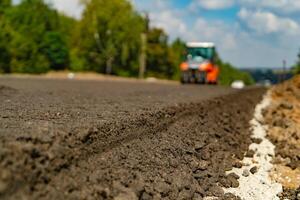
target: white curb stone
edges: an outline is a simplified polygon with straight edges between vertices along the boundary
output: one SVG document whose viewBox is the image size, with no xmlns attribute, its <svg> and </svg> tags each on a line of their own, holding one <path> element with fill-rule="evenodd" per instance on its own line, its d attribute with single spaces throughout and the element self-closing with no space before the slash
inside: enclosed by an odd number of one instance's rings
<svg viewBox="0 0 300 200">
<path fill-rule="evenodd" d="M 271 162 L 275 154 L 275 146 L 266 138 L 267 132 L 268 127 L 263 125 L 263 117 L 262 113 L 264 109 L 268 107 L 271 103 L 271 98 L 269 93 L 264 98 L 262 102 L 257 106 L 255 110 L 254 119 L 250 122 L 252 129 L 252 137 L 263 140 L 259 145 L 254 143 L 249 146 L 250 150 L 254 150 L 255 154 L 253 158 L 244 158 L 243 162 L 245 166 L 240 169 L 236 168 L 227 173 L 231 173 L 233 172 L 240 176 L 239 182 L 240 184 L 238 188 L 224 188 L 224 193 L 232 193 L 240 197 L 244 200 L 279 200 L 278 194 L 282 193 L 282 185 L 274 182 L 271 180 L 269 174 L 273 166 Z M 244 176 L 246 171 L 251 171 L 249 170 L 254 167 L 258 167 L 258 171 L 254 174 L 250 173 L 246 177 Z"/>
</svg>

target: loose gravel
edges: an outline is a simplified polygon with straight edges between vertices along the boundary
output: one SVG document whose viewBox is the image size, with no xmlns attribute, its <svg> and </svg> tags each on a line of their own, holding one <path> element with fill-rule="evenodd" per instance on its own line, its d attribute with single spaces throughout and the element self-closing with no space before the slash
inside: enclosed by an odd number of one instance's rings
<svg viewBox="0 0 300 200">
<path fill-rule="evenodd" d="M 209 86 L 189 86 L 150 84 L 140 83 L 62 80 L 0 79 L 0 155 L 0 199 L 109 199 L 200 199 L 210 196 L 226 199 L 238 198 L 231 194 L 225 194 L 221 186 L 239 186 L 238 177 L 234 174 L 227 175 L 226 171 L 230 170 L 235 166 L 239 166 L 252 141 L 250 137 L 249 125 L 255 106 L 261 99 L 264 89 L 254 88 L 237 91 L 228 88 Z"/>
<path fill-rule="evenodd" d="M 245 157 L 243 161 L 244 166 L 241 168 L 235 168 L 227 173 L 236 173 L 239 177 L 239 186 L 236 188 L 224 188 L 225 192 L 233 193 L 239 197 L 244 200 L 279 200 L 278 194 L 282 193 L 282 185 L 274 182 L 270 177 L 270 173 L 273 167 L 272 161 L 275 155 L 275 146 L 267 138 L 267 131 L 268 127 L 264 125 L 263 110 L 269 106 L 271 102 L 271 98 L 270 95 L 266 95 L 261 103 L 257 105 L 255 111 L 254 118 L 251 122 L 252 133 L 252 137 L 261 141 L 258 143 L 252 143 L 249 148 L 250 150 L 254 152 L 254 157 Z"/>
</svg>

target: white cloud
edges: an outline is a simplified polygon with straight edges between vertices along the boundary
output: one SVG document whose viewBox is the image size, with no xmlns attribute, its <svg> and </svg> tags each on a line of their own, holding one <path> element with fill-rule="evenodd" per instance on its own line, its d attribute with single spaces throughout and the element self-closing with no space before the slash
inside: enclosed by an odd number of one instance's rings
<svg viewBox="0 0 300 200">
<path fill-rule="evenodd" d="M 295 42 L 291 43 L 290 41 L 295 41 L 299 28 L 297 23 L 291 19 L 287 18 L 282 18 L 270 12 L 252 11 L 244 9 L 239 13 L 241 21 L 244 23 L 256 33 L 259 31 L 266 36 L 266 38 L 258 36 L 252 32 L 248 32 L 240 25 L 240 21 L 228 23 L 221 20 L 209 20 L 200 16 L 193 16 L 191 20 L 187 10 L 181 10 L 175 9 L 169 4 L 166 3 L 158 7 L 154 6 L 150 6 L 150 14 L 152 26 L 157 26 L 163 28 L 173 38 L 180 37 L 186 41 L 199 41 L 214 42 L 216 45 L 221 57 L 226 61 L 233 63 L 236 67 L 251 67 L 256 66 L 277 67 L 281 65 L 282 59 L 286 59 L 292 64 L 298 50 L 298 44 Z M 270 43 L 269 33 L 278 33 L 278 38 Z M 153 5 L 158 1 L 152 1 Z M 148 6 L 149 1 L 146 2 Z"/>
<path fill-rule="evenodd" d="M 226 24 L 221 21 L 209 21 L 199 18 L 196 22 L 190 34 L 196 36 L 196 39 L 202 41 L 211 41 L 215 43 L 219 52 L 221 57 L 226 61 L 228 61 L 238 67 L 259 67 L 263 66 L 268 67 L 277 67 L 281 65 L 283 59 L 289 60 L 289 64 L 292 64 L 298 50 L 298 44 L 289 42 L 291 41 L 297 41 L 297 37 L 283 36 L 278 39 L 281 41 L 274 41 L 270 42 L 260 38 L 246 31 L 236 23 L 231 25 Z"/>
<path fill-rule="evenodd" d="M 168 0 L 128 0 L 131 1 L 136 8 L 140 11 L 145 12 L 143 11 L 158 12 L 160 10 L 166 10 L 170 9 L 171 6 L 170 3 L 172 1 Z"/>
<path fill-rule="evenodd" d="M 287 34 L 298 34 L 300 33 L 300 29 L 299 24 L 295 21 L 289 18 L 280 17 L 276 15 L 271 12 L 263 11 L 251 11 L 247 9 L 243 8 L 238 14 L 239 18 L 251 29 L 255 31 L 260 34 L 282 33 Z"/>
<path fill-rule="evenodd" d="M 83 6 L 80 5 L 79 0 L 47 0 L 47 2 L 48 2 L 54 6 L 55 8 L 64 13 L 70 16 L 77 17 L 75 18 L 80 18 L 81 14 L 83 10 Z"/>
<path fill-rule="evenodd" d="M 196 40 L 208 42 L 212 42 L 216 43 L 218 47 L 224 50 L 231 50 L 236 48 L 237 46 L 237 42 L 235 38 L 236 33 L 235 28 L 236 27 L 230 27 L 225 24 L 221 21 L 208 21 L 203 18 L 198 18 L 195 23 L 191 33 L 193 36 L 194 40 Z"/>
<path fill-rule="evenodd" d="M 203 8 L 206 9 L 211 10 L 215 10 L 228 8 L 233 6 L 235 2 L 234 0 L 194 0 L 194 2 L 192 4 L 193 6 L 198 5 Z"/>
<path fill-rule="evenodd" d="M 44 0 L 51 5 L 55 8 L 59 10 L 59 11 L 64 13 L 68 15 L 76 18 L 80 18 L 81 14 L 83 10 L 84 9 L 82 5 L 80 5 L 80 0 Z M 12 0 L 13 3 L 16 4 L 20 3 L 22 1 L 20 0 Z"/>
<path fill-rule="evenodd" d="M 185 22 L 179 17 L 180 13 L 177 13 L 171 10 L 162 10 L 162 11 L 155 13 L 150 13 L 150 15 L 151 25 L 157 27 L 164 29 L 168 34 L 172 33 L 172 36 L 182 36 L 186 33 L 188 32 Z"/>
<path fill-rule="evenodd" d="M 300 11 L 300 1 L 298 0 L 239 0 L 240 5 L 250 7 L 259 8 L 263 8 L 275 10 L 282 13 L 290 13 Z"/>
<path fill-rule="evenodd" d="M 213 23 L 209 22 L 203 18 L 199 17 L 189 27 L 186 22 L 182 16 L 182 12 L 177 10 L 167 9 L 160 9 L 159 11 L 150 13 L 151 26 L 162 28 L 170 35 L 172 39 L 179 37 L 187 41 L 198 41 L 213 42 L 217 44 L 220 48 L 225 49 L 233 49 L 237 47 L 235 37 L 232 31 L 229 31 L 233 29 L 227 26 L 221 21 L 214 21 Z"/>
<path fill-rule="evenodd" d="M 226 9 L 231 7 L 234 6 L 239 6 L 251 8 L 262 9 L 270 9 L 274 11 L 287 14 L 290 13 L 294 13 L 300 11 L 300 0 L 193 0 L 190 6 L 190 8 L 201 7 L 205 9 L 212 10 Z"/>
<path fill-rule="evenodd" d="M 183 37 L 187 31 L 187 27 L 186 23 L 182 18 L 182 12 L 178 10 L 174 9 L 172 9 L 172 6 L 168 0 L 163 1 L 161 0 L 137 0 L 133 1 L 131 0 L 134 4 L 136 8 L 139 12 L 146 12 L 149 14 L 150 20 L 150 26 L 164 29 L 168 35 L 170 35 L 171 39 L 175 39 L 177 37 Z"/>
</svg>

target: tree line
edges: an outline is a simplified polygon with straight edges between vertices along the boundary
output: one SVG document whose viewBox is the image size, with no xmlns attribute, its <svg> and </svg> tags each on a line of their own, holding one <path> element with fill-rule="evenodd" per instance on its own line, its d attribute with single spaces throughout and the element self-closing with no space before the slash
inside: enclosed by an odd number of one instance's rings
<svg viewBox="0 0 300 200">
<path fill-rule="evenodd" d="M 297 56 L 297 60 L 292 69 L 293 73 L 296 74 L 300 74 L 300 49 L 299 52 Z"/>
<path fill-rule="evenodd" d="M 85 8 L 80 19 L 76 19 L 65 15 L 57 11 L 43 0 L 23 0 L 18 4 L 14 5 L 10 0 L 0 0 L 0 73 L 43 73 L 53 70 L 91 71 L 130 77 L 137 77 L 139 72 L 139 61 L 141 53 L 143 50 L 141 43 L 141 33 L 147 33 L 146 50 L 146 76 L 152 76 L 160 78 L 175 79 L 179 78 L 179 66 L 182 60 L 182 54 L 185 48 L 185 44 L 181 39 L 177 39 L 172 42 L 169 41 L 169 37 L 163 29 L 154 27 L 149 27 L 149 20 L 136 11 L 130 2 L 126 0 L 82 0 Z M 245 80 L 248 84 L 252 83 L 250 76 L 237 70 L 228 63 L 223 63 L 220 58 L 218 62 L 221 69 L 221 73 L 220 82 L 224 84 L 230 84 L 231 81 L 238 79 Z"/>
</svg>

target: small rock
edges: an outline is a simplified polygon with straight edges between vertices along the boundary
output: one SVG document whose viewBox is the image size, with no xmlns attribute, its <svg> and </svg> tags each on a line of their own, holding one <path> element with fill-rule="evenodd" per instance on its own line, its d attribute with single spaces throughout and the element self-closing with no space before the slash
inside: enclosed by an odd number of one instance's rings
<svg viewBox="0 0 300 200">
<path fill-rule="evenodd" d="M 178 191 L 182 190 L 182 189 L 191 184 L 189 177 L 188 179 L 189 175 L 187 173 L 181 172 L 183 173 L 174 173 L 172 176 L 172 181 L 171 179 L 172 185 L 174 185 L 178 190 Z"/>
<path fill-rule="evenodd" d="M 228 175 L 227 178 L 230 182 L 231 183 L 231 187 L 236 188 L 240 187 L 239 186 L 239 180 L 238 182 L 239 176 L 234 173 L 232 173 Z"/>
<path fill-rule="evenodd" d="M 91 137 L 95 132 L 95 130 L 94 129 L 90 129 L 87 131 L 83 132 L 79 134 L 80 139 L 82 143 L 87 143 L 91 142 Z"/>
<path fill-rule="evenodd" d="M 263 139 L 257 138 L 253 138 L 251 139 L 253 143 L 257 144 L 261 144 L 262 140 Z"/>
<path fill-rule="evenodd" d="M 206 170 L 208 168 L 209 164 L 209 162 L 202 160 L 200 162 L 199 160 L 198 169 L 201 170 Z"/>
<path fill-rule="evenodd" d="M 94 189 L 99 195 L 105 199 L 107 199 L 108 198 L 110 194 L 110 190 L 107 188 L 103 188 L 99 186 L 95 186 Z"/>
<path fill-rule="evenodd" d="M 286 165 L 289 167 L 293 170 L 296 170 L 300 163 L 299 164 L 299 160 L 293 159 Z"/>
<path fill-rule="evenodd" d="M 193 197 L 193 200 L 203 200 L 202 195 L 198 193 L 195 193 Z"/>
<path fill-rule="evenodd" d="M 195 150 L 198 151 L 202 149 L 205 145 L 205 143 L 203 142 L 196 142 L 195 145 Z"/>
<path fill-rule="evenodd" d="M 273 121 L 273 126 L 278 127 L 285 129 L 289 127 L 289 126 L 286 120 L 284 119 L 279 118 L 274 120 Z"/>
<path fill-rule="evenodd" d="M 180 192 L 178 196 L 178 199 L 191 199 L 193 197 L 193 193 L 191 193 L 191 191 L 185 189 L 181 191 Z"/>
<path fill-rule="evenodd" d="M 231 163 L 227 164 L 224 166 L 224 170 L 227 171 L 231 171 L 233 168 L 233 164 L 229 164 Z"/>
<path fill-rule="evenodd" d="M 248 177 L 250 174 L 248 170 L 246 169 L 244 170 L 242 175 L 245 177 Z"/>
<path fill-rule="evenodd" d="M 210 157 L 210 153 L 208 151 L 205 151 L 201 152 L 201 158 L 204 160 L 208 160 Z"/>
<path fill-rule="evenodd" d="M 241 151 L 242 152 L 237 152 L 236 154 L 236 158 L 240 160 L 243 160 L 245 156 L 245 154 Z"/>
<path fill-rule="evenodd" d="M 232 179 L 231 186 L 233 188 L 238 188 L 239 187 L 239 183 L 235 178 L 233 181 Z"/>
<path fill-rule="evenodd" d="M 185 150 L 186 154 L 191 155 L 195 154 L 194 153 L 194 150 L 190 148 L 189 148 Z"/>
<path fill-rule="evenodd" d="M 196 184 L 194 190 L 195 188 L 195 194 L 199 194 L 195 196 L 198 196 L 200 195 L 201 196 L 205 194 L 205 192 L 203 188 L 198 184 Z"/>
<path fill-rule="evenodd" d="M 142 200 L 152 200 L 153 198 L 151 195 L 146 192 L 143 192 L 140 198 Z"/>
<path fill-rule="evenodd" d="M 235 161 L 233 165 L 233 167 L 238 168 L 239 168 L 239 169 L 243 167 L 243 163 L 240 161 Z"/>
<path fill-rule="evenodd" d="M 190 162 L 190 167 L 192 170 L 194 172 L 198 170 L 199 163 L 197 161 L 193 160 Z"/>
<path fill-rule="evenodd" d="M 256 165 L 254 168 L 253 166 L 250 170 L 251 173 L 253 174 L 257 173 L 258 169 L 258 167 Z"/>
<path fill-rule="evenodd" d="M 222 178 L 220 181 L 220 183 L 223 187 L 228 188 L 232 187 L 231 186 L 231 184 L 230 180 L 227 179 L 227 178 Z"/>
<path fill-rule="evenodd" d="M 34 148 L 33 148 L 30 153 L 31 158 L 34 159 L 39 158 L 41 155 L 38 149 Z"/>
<path fill-rule="evenodd" d="M 163 182 L 158 182 L 157 184 L 156 182 L 155 189 L 158 193 L 159 193 L 163 195 L 165 195 L 170 191 L 170 187 L 167 183 Z"/>
<path fill-rule="evenodd" d="M 286 102 L 284 102 L 280 104 L 280 108 L 287 109 L 288 110 L 292 110 L 294 106 L 290 103 Z"/>
<path fill-rule="evenodd" d="M 241 198 L 237 196 L 233 195 L 235 194 L 230 193 L 226 193 L 224 196 L 224 200 L 241 200 Z"/>
<path fill-rule="evenodd" d="M 177 168 L 179 164 L 179 161 L 175 159 L 171 159 L 169 162 L 169 165 L 174 168 Z"/>
<path fill-rule="evenodd" d="M 195 179 L 202 179 L 203 177 L 204 176 L 200 173 L 194 173 L 193 176 Z"/>
<path fill-rule="evenodd" d="M 224 192 L 222 188 L 218 186 L 214 186 L 210 188 L 209 191 L 216 197 L 220 197 L 224 195 Z"/>
<path fill-rule="evenodd" d="M 250 150 L 246 153 L 245 157 L 251 158 L 254 157 L 255 153 L 255 151 L 251 150 Z"/>
<path fill-rule="evenodd" d="M 239 175 L 238 175 L 235 173 L 231 173 L 227 176 L 231 176 L 235 178 L 235 179 L 239 179 L 240 178 Z"/>
</svg>

